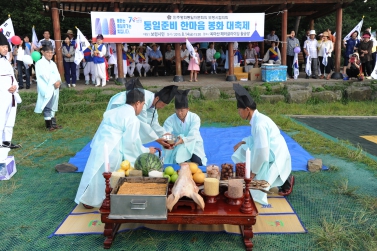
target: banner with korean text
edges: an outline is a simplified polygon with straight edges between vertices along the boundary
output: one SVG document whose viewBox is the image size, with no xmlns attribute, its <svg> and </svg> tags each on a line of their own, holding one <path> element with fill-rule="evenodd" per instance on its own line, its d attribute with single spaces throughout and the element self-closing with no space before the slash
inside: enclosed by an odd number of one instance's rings
<svg viewBox="0 0 377 251">
<path fill-rule="evenodd" d="M 254 42 L 258 42 L 263 41 L 265 13 L 160 13 L 126 12 L 91 12 L 92 35 L 94 41 L 98 34 L 103 34 L 105 43 L 120 43 L 125 42 L 129 43 L 150 42 L 167 43 L 178 42 L 183 43 L 187 37 L 190 41 L 201 42 L 245 42 L 249 41 Z"/>
</svg>

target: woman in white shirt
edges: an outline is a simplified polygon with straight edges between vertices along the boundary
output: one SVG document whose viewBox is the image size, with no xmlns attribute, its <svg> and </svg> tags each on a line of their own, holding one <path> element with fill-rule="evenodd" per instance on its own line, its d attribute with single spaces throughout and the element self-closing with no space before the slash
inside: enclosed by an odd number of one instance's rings
<svg viewBox="0 0 377 251">
<path fill-rule="evenodd" d="M 331 40 L 329 40 L 329 33 L 327 32 L 323 32 L 323 36 L 321 41 L 318 44 L 318 56 L 320 63 L 320 71 L 324 74 L 319 78 L 323 79 L 324 77 L 325 72 L 327 75 L 326 79 L 329 80 L 331 76 L 331 69 L 332 61 L 331 54 L 333 50 L 333 44 Z"/>
</svg>

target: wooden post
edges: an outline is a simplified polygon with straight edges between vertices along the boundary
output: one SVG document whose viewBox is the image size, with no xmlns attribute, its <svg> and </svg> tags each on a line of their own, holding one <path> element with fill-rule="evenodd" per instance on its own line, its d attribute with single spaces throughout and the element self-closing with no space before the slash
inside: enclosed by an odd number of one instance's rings
<svg viewBox="0 0 377 251">
<path fill-rule="evenodd" d="M 342 8 L 338 8 L 336 12 L 336 32 L 335 51 L 335 67 L 334 72 L 331 76 L 332 79 L 343 79 L 343 75 L 340 72 L 341 51 L 342 35 Z"/>
<path fill-rule="evenodd" d="M 264 58 L 265 50 L 265 46 L 264 48 L 265 44 L 264 41 L 259 43 L 261 44 L 260 48 L 260 58 L 264 59 L 262 58 Z M 259 66 L 259 61 L 258 64 Z"/>
<path fill-rule="evenodd" d="M 226 77 L 226 81 L 236 81 L 237 79 L 235 75 L 234 74 L 234 56 L 233 52 L 234 44 L 233 42 L 229 42 L 228 45 L 228 65 L 229 69 L 228 70 L 228 74 Z M 228 6 L 228 13 L 233 13 L 232 8 L 231 6 Z"/>
<path fill-rule="evenodd" d="M 62 58 L 61 43 L 61 34 L 60 27 L 59 12 L 58 8 L 57 3 L 56 1 L 52 1 L 51 4 L 51 9 L 53 26 L 55 45 L 56 62 L 60 75 L 64 77 L 63 57 Z"/>
<path fill-rule="evenodd" d="M 184 80 L 182 75 L 181 62 L 181 54 L 180 43 L 175 43 L 174 50 L 175 48 L 175 55 L 176 69 L 176 73 L 173 79 L 174 82 L 183 82 Z M 173 7 L 174 13 L 179 13 L 179 9 L 177 4 L 174 4 Z"/>
<path fill-rule="evenodd" d="M 121 43 L 116 43 L 117 62 L 118 74 L 118 78 L 120 79 L 124 79 L 126 74 L 123 69 L 123 54 L 122 56 L 123 47 Z M 118 12 L 120 11 L 119 6 L 119 2 L 114 2 L 114 12 Z M 122 82 L 124 82 L 123 80 Z"/>
<path fill-rule="evenodd" d="M 314 30 L 314 19 L 311 19 L 310 22 L 309 26 L 310 30 Z"/>
<path fill-rule="evenodd" d="M 283 10 L 282 19 L 282 27 L 281 44 L 281 61 L 282 65 L 286 65 L 287 63 L 287 26 L 288 10 L 286 9 Z"/>
</svg>

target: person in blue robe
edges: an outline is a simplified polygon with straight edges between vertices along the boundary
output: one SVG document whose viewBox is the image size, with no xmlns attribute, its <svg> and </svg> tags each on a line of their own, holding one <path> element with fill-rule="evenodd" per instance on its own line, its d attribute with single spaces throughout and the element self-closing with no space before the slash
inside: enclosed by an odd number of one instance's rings
<svg viewBox="0 0 377 251">
<path fill-rule="evenodd" d="M 234 147 L 234 153 L 232 156 L 233 163 L 244 163 L 246 159 L 246 152 L 249 147 L 250 151 L 250 178 L 257 180 L 264 180 L 268 182 L 271 187 L 279 187 L 279 194 L 286 196 L 292 192 L 294 181 L 294 176 L 290 175 L 292 170 L 291 163 L 291 157 L 287 145 L 276 124 L 267 116 L 261 113 L 256 109 L 257 105 L 251 97 L 247 90 L 238 84 L 233 84 L 236 95 L 238 112 L 242 119 L 250 121 L 251 129 L 251 135 L 245 138 Z M 258 190 L 249 190 L 255 202 L 265 205 L 268 204 L 266 193 Z"/>
<path fill-rule="evenodd" d="M 76 204 L 83 203 L 86 208 L 99 207 L 102 203 L 105 196 L 105 180 L 102 173 L 107 171 L 114 172 L 119 169 L 122 161 L 128 160 L 133 167 L 138 156 L 144 153 L 155 153 L 155 148 L 151 147 L 147 148 L 143 146 L 139 136 L 140 122 L 137 116 L 142 110 L 145 102 L 144 95 L 144 90 L 139 88 L 135 88 L 127 92 L 127 102 L 123 105 L 105 112 L 101 123 L 92 141 L 91 150 L 75 199 Z M 109 171 L 105 166 L 104 145 L 107 144 L 109 156 Z"/>
<path fill-rule="evenodd" d="M 168 164 L 175 164 L 185 162 L 193 162 L 198 164 L 199 166 L 206 165 L 207 159 L 204 151 L 203 140 L 199 131 L 201 122 L 198 115 L 189 111 L 187 94 L 191 90 L 177 90 L 175 97 L 175 114 L 168 117 L 164 123 L 164 129 L 178 138 L 172 149 L 163 149 L 164 153 L 164 162 Z"/>
</svg>

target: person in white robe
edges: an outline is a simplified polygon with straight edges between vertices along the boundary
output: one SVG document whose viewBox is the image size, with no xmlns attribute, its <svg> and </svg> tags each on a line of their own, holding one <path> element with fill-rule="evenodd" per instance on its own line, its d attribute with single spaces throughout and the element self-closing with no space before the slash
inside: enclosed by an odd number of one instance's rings
<svg viewBox="0 0 377 251">
<path fill-rule="evenodd" d="M 94 50 L 92 50 L 93 61 L 95 66 L 96 82 L 96 87 L 100 87 L 102 82 L 102 87 L 106 86 L 106 67 L 105 63 L 106 47 L 103 43 L 103 37 L 100 33 L 97 37 L 96 45 L 95 43 L 94 46 Z"/>
<path fill-rule="evenodd" d="M 149 143 L 155 141 L 165 147 L 169 146 L 162 137 L 163 135 L 167 133 L 165 129 L 159 124 L 158 118 L 158 114 L 157 110 L 161 109 L 171 102 L 175 95 L 175 93 L 178 87 L 174 85 L 170 85 L 163 88 L 158 92 L 156 94 L 147 90 L 144 90 L 145 96 L 145 103 L 143 109 L 139 115 L 137 116 L 140 121 L 140 137 L 143 144 Z M 109 102 L 106 111 L 113 109 L 126 103 L 126 97 L 127 91 L 125 91 L 117 94 L 112 97 Z M 126 89 L 128 89 L 135 83 L 138 88 L 143 88 L 138 78 L 131 78 L 126 84 Z"/>
<path fill-rule="evenodd" d="M 20 145 L 12 143 L 13 129 L 15 122 L 17 107 L 17 103 L 21 103 L 21 99 L 18 93 L 18 84 L 16 79 L 14 73 L 12 66 L 6 57 L 8 53 L 9 43 L 1 31 L 0 33 L 0 101 L 0 135 L 1 139 L 0 143 L 0 147 L 4 147 L 12 149 L 21 147 Z"/>
<path fill-rule="evenodd" d="M 54 54 L 53 48 L 50 44 L 46 46 L 42 47 L 41 51 L 43 51 L 43 57 L 37 62 L 35 66 L 36 70 L 37 84 L 38 96 L 36 106 L 34 112 L 37 113 L 43 113 L 47 130 L 52 131 L 62 128 L 60 125 L 57 125 L 55 114 L 58 110 L 59 93 L 59 89 L 61 84 L 61 79 L 60 74 L 57 67 L 55 63 L 52 59 Z"/>
<path fill-rule="evenodd" d="M 279 194 L 286 196 L 292 192 L 294 181 L 294 176 L 290 175 L 292 170 L 291 163 L 291 157 L 287 145 L 276 124 L 267 116 L 259 112 L 256 108 L 256 104 L 246 90 L 240 84 L 233 84 L 236 95 L 238 112 L 242 119 L 250 121 L 251 129 L 251 135 L 240 142 L 234 147 L 234 153 L 232 156 L 233 163 L 244 163 L 246 158 L 246 150 L 250 148 L 250 169 L 251 171 L 250 178 L 257 180 L 266 180 L 270 185 L 267 190 L 271 187 L 280 187 Z M 250 190 L 253 200 L 264 205 L 268 204 L 267 194 L 258 190 Z"/>
<path fill-rule="evenodd" d="M 175 164 L 185 162 L 192 162 L 196 163 L 200 166 L 207 165 L 207 159 L 204 150 L 203 140 L 199 131 L 201 122 L 198 115 L 189 111 L 187 94 L 191 90 L 177 90 L 175 97 L 175 114 L 168 117 L 164 123 L 164 129 L 168 132 L 177 137 L 177 141 L 172 148 L 163 148 L 164 156 L 164 162 L 168 164 Z"/>
<path fill-rule="evenodd" d="M 105 196 L 105 180 L 102 173 L 107 171 L 114 172 L 119 168 L 122 161 L 128 160 L 133 166 L 138 156 L 143 153 L 155 153 L 155 148 L 152 147 L 148 148 L 144 147 L 139 136 L 140 122 L 136 116 L 142 111 L 144 104 L 144 89 L 134 88 L 127 92 L 127 102 L 123 105 L 105 112 L 101 123 L 92 141 L 91 150 L 75 199 L 76 204 L 83 203 L 86 208 L 95 207 L 99 207 L 102 203 Z M 109 156 L 109 167 L 105 167 L 104 147 L 107 143 Z"/>
</svg>

